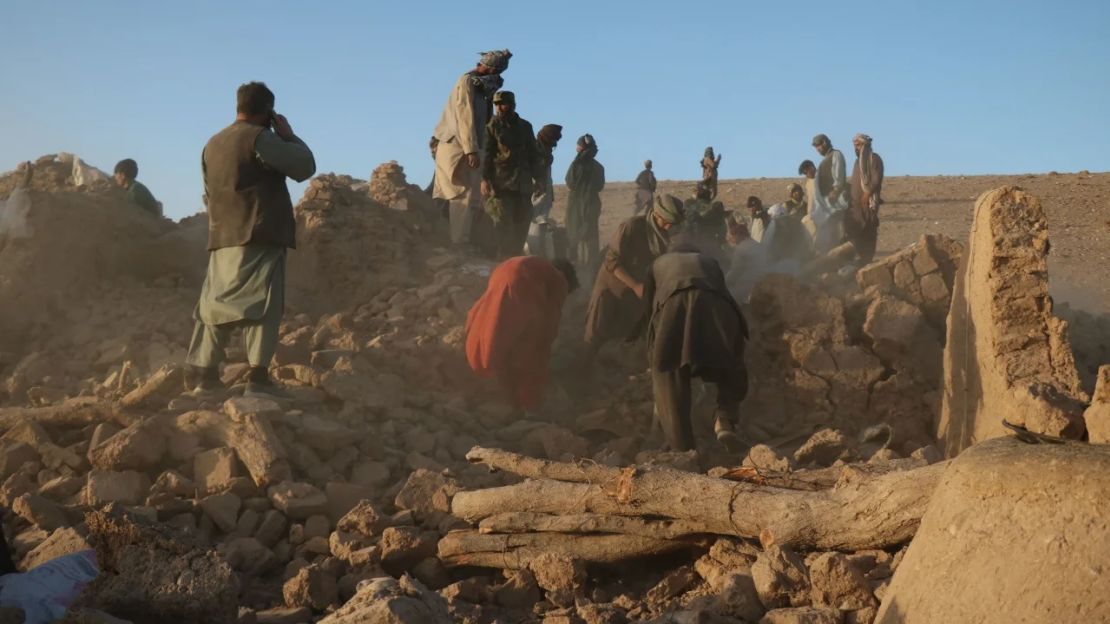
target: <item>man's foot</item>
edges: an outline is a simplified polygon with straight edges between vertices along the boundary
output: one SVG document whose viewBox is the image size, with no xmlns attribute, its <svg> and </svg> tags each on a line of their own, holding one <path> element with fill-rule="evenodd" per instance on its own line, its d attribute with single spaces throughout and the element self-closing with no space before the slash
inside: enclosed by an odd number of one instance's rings
<svg viewBox="0 0 1110 624">
<path fill-rule="evenodd" d="M 251 367 L 248 373 L 247 380 L 243 394 L 244 397 L 265 398 L 280 400 L 291 399 L 290 395 L 280 386 L 271 380 L 266 367 Z"/>
<path fill-rule="evenodd" d="M 743 441 L 735 431 L 730 417 L 718 411 L 714 424 L 714 429 L 718 441 L 725 446 L 728 451 L 732 453 L 740 453 L 746 450 L 748 446 Z"/>
<path fill-rule="evenodd" d="M 224 386 L 220 379 L 217 367 L 201 367 L 188 365 L 185 372 L 185 392 L 190 395 L 195 396 L 209 395 L 224 390 Z"/>
</svg>

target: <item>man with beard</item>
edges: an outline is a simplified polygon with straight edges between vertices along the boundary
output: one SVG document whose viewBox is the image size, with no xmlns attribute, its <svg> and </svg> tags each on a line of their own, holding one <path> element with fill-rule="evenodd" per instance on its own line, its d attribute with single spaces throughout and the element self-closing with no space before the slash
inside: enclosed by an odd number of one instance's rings
<svg viewBox="0 0 1110 624">
<path fill-rule="evenodd" d="M 538 186 L 532 197 L 532 217 L 548 217 L 554 201 L 554 193 L 552 172 L 553 152 L 562 137 L 562 126 L 555 124 L 549 124 L 542 127 L 537 134 L 536 141 L 544 169 L 542 177 L 543 182 L 542 190 Z"/>
<path fill-rule="evenodd" d="M 543 192 L 543 164 L 531 124 L 516 113 L 515 93 L 500 90 L 493 98 L 496 115 L 487 125 L 485 142 L 487 151 L 482 168 L 481 192 L 487 203 L 487 213 L 491 213 L 496 229 L 496 252 L 498 260 L 521 255 L 531 221 L 531 200 L 533 189 Z"/>
<path fill-rule="evenodd" d="M 845 234 L 855 247 L 861 264 L 867 264 L 873 260 L 876 248 L 879 224 L 878 211 L 882 202 L 881 193 L 884 174 L 884 164 L 879 155 L 871 149 L 872 138 L 860 132 L 853 139 L 854 150 L 857 156 L 851 178 L 851 206 L 846 216 L 844 224 Z"/>
<path fill-rule="evenodd" d="M 684 245 L 677 245 L 653 263 L 645 279 L 644 298 L 650 306 L 647 342 L 656 412 L 669 450 L 682 452 L 696 448 L 691 418 L 691 379 L 696 377 L 717 385 L 717 408 L 714 414 L 714 430 L 717 438 L 730 452 L 739 453 L 745 446 L 735 431 L 740 403 L 747 393 L 748 381 L 743 358 L 748 329 L 740 308 L 729 292 L 721 268 L 714 259 Z"/>
<path fill-rule="evenodd" d="M 491 101 L 494 94 L 503 84 L 502 74 L 507 68 L 512 54 L 507 50 L 483 52 L 476 67 L 459 78 L 454 86 L 434 131 L 432 148 L 435 155 L 436 169 L 434 180 L 433 198 L 448 201 L 450 239 L 455 245 L 476 244 L 492 252 L 492 226 L 484 216 L 480 203 L 481 164 L 484 153 L 485 127 L 491 116 Z"/>
<path fill-rule="evenodd" d="M 312 151 L 294 133 L 285 117 L 274 112 L 274 94 L 260 81 L 240 85 L 237 95 L 237 115 L 234 123 L 210 138 L 202 153 L 202 169 L 209 224 L 209 257 L 207 273 L 194 314 L 196 321 L 186 361 L 189 367 L 186 379 L 188 389 L 206 391 L 220 388 L 218 368 L 234 330 L 242 328 L 250 370 L 244 395 L 283 396 L 268 376 L 268 369 L 276 347 L 284 305 L 286 248 L 295 248 L 295 223 L 291 199 L 286 184 L 287 176 L 301 183 L 316 172 Z"/>
<path fill-rule="evenodd" d="M 598 149 L 595 139 L 588 133 L 578 139 L 576 147 L 577 155 L 568 169 L 565 180 L 568 191 L 566 226 L 571 258 L 582 268 L 591 268 L 598 259 L 599 247 L 599 221 L 601 209 L 600 193 L 605 185 L 604 167 L 595 159 Z"/>
<path fill-rule="evenodd" d="M 588 359 L 608 340 L 633 338 L 637 333 L 646 308 L 643 301 L 644 281 L 653 261 L 668 250 L 671 230 L 684 220 L 683 203 L 672 195 L 657 196 L 655 206 L 645 214 L 633 217 L 622 223 L 609 245 L 601 266 L 598 270 L 587 313 L 585 336 Z"/>
<path fill-rule="evenodd" d="M 638 175 L 635 181 L 637 189 L 635 197 L 635 207 L 633 216 L 640 214 L 641 212 L 649 210 L 654 201 L 654 196 L 657 186 L 657 180 L 652 170 L 653 164 L 651 160 L 646 160 L 644 163 L 644 169 Z"/>
</svg>

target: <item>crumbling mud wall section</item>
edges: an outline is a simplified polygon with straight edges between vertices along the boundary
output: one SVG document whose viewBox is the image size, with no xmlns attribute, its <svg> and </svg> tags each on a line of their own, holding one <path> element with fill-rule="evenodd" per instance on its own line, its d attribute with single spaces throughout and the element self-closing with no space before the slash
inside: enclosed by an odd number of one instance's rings
<svg viewBox="0 0 1110 624">
<path fill-rule="evenodd" d="M 423 218 L 419 213 L 387 209 L 368 194 L 355 189 L 356 180 L 345 175 L 323 174 L 312 179 L 296 209 L 298 250 L 291 254 L 287 265 L 288 285 L 287 304 L 293 312 L 303 312 L 316 316 L 324 313 L 347 310 L 372 299 L 384 289 L 416 285 L 422 276 L 418 273 L 421 244 L 428 245 L 418 236 Z M 374 187 L 382 197 L 387 196 L 380 183 Z"/>
<path fill-rule="evenodd" d="M 948 456 L 953 456 L 974 443 L 1004 434 L 1003 419 L 1041 433 L 1078 439 L 1084 432 L 1082 413 L 1087 397 L 1082 390 L 1068 336 L 1068 324 L 1054 316 L 1048 291 L 1047 258 L 1050 249 L 1046 219 L 1039 200 L 1016 187 L 1008 186 L 984 193 L 976 203 L 968 253 L 957 278 L 947 324 L 943 400 L 936 433 Z"/>
<path fill-rule="evenodd" d="M 939 406 L 944 320 L 962 247 L 957 241 L 941 236 L 925 235 L 917 243 L 859 270 L 855 282 L 806 284 L 784 275 L 770 275 L 755 285 L 747 311 L 753 336 L 746 361 L 753 380 L 744 411 L 773 435 L 826 426 L 857 433 L 880 422 L 893 427 L 895 448 L 917 448 L 932 442 L 932 424 Z"/>
<path fill-rule="evenodd" d="M 1110 575 L 1099 573 L 1110 555 L 1110 522 L 1105 515 L 1105 502 L 1110 495 L 1110 447 L 1074 443 L 1029 445 L 1010 438 L 990 440 L 973 447 L 953 461 L 935 490 L 924 518 L 885 595 L 876 621 L 885 624 L 932 624 L 938 622 L 1014 622 L 1041 623 L 1110 621 Z"/>
</svg>

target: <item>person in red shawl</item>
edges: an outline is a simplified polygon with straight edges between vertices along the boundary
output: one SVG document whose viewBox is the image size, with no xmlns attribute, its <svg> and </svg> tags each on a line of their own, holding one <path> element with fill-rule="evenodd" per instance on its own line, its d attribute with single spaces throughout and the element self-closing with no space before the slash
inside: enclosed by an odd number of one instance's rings
<svg viewBox="0 0 1110 624">
<path fill-rule="evenodd" d="M 481 377 L 496 376 L 514 407 L 524 410 L 532 409 L 539 405 L 548 381 L 548 369 L 552 345 L 558 333 L 562 306 L 568 294 L 578 287 L 575 270 L 569 261 L 562 259 L 551 261 L 535 255 L 509 258 L 493 270 L 486 290 L 468 312 L 466 328 L 466 354 L 471 369 Z"/>
</svg>

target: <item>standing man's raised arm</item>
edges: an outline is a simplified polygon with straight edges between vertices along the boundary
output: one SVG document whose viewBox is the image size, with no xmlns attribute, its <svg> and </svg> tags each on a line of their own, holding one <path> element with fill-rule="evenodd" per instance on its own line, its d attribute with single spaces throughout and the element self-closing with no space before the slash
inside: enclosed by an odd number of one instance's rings
<svg viewBox="0 0 1110 624">
<path fill-rule="evenodd" d="M 277 171 L 301 183 L 315 174 L 316 166 L 313 153 L 305 143 L 293 133 L 286 121 L 283 128 L 279 122 L 279 132 L 288 129 L 285 138 L 272 131 L 264 130 L 259 134 L 255 142 L 255 152 L 260 161 L 269 168 Z"/>
</svg>

